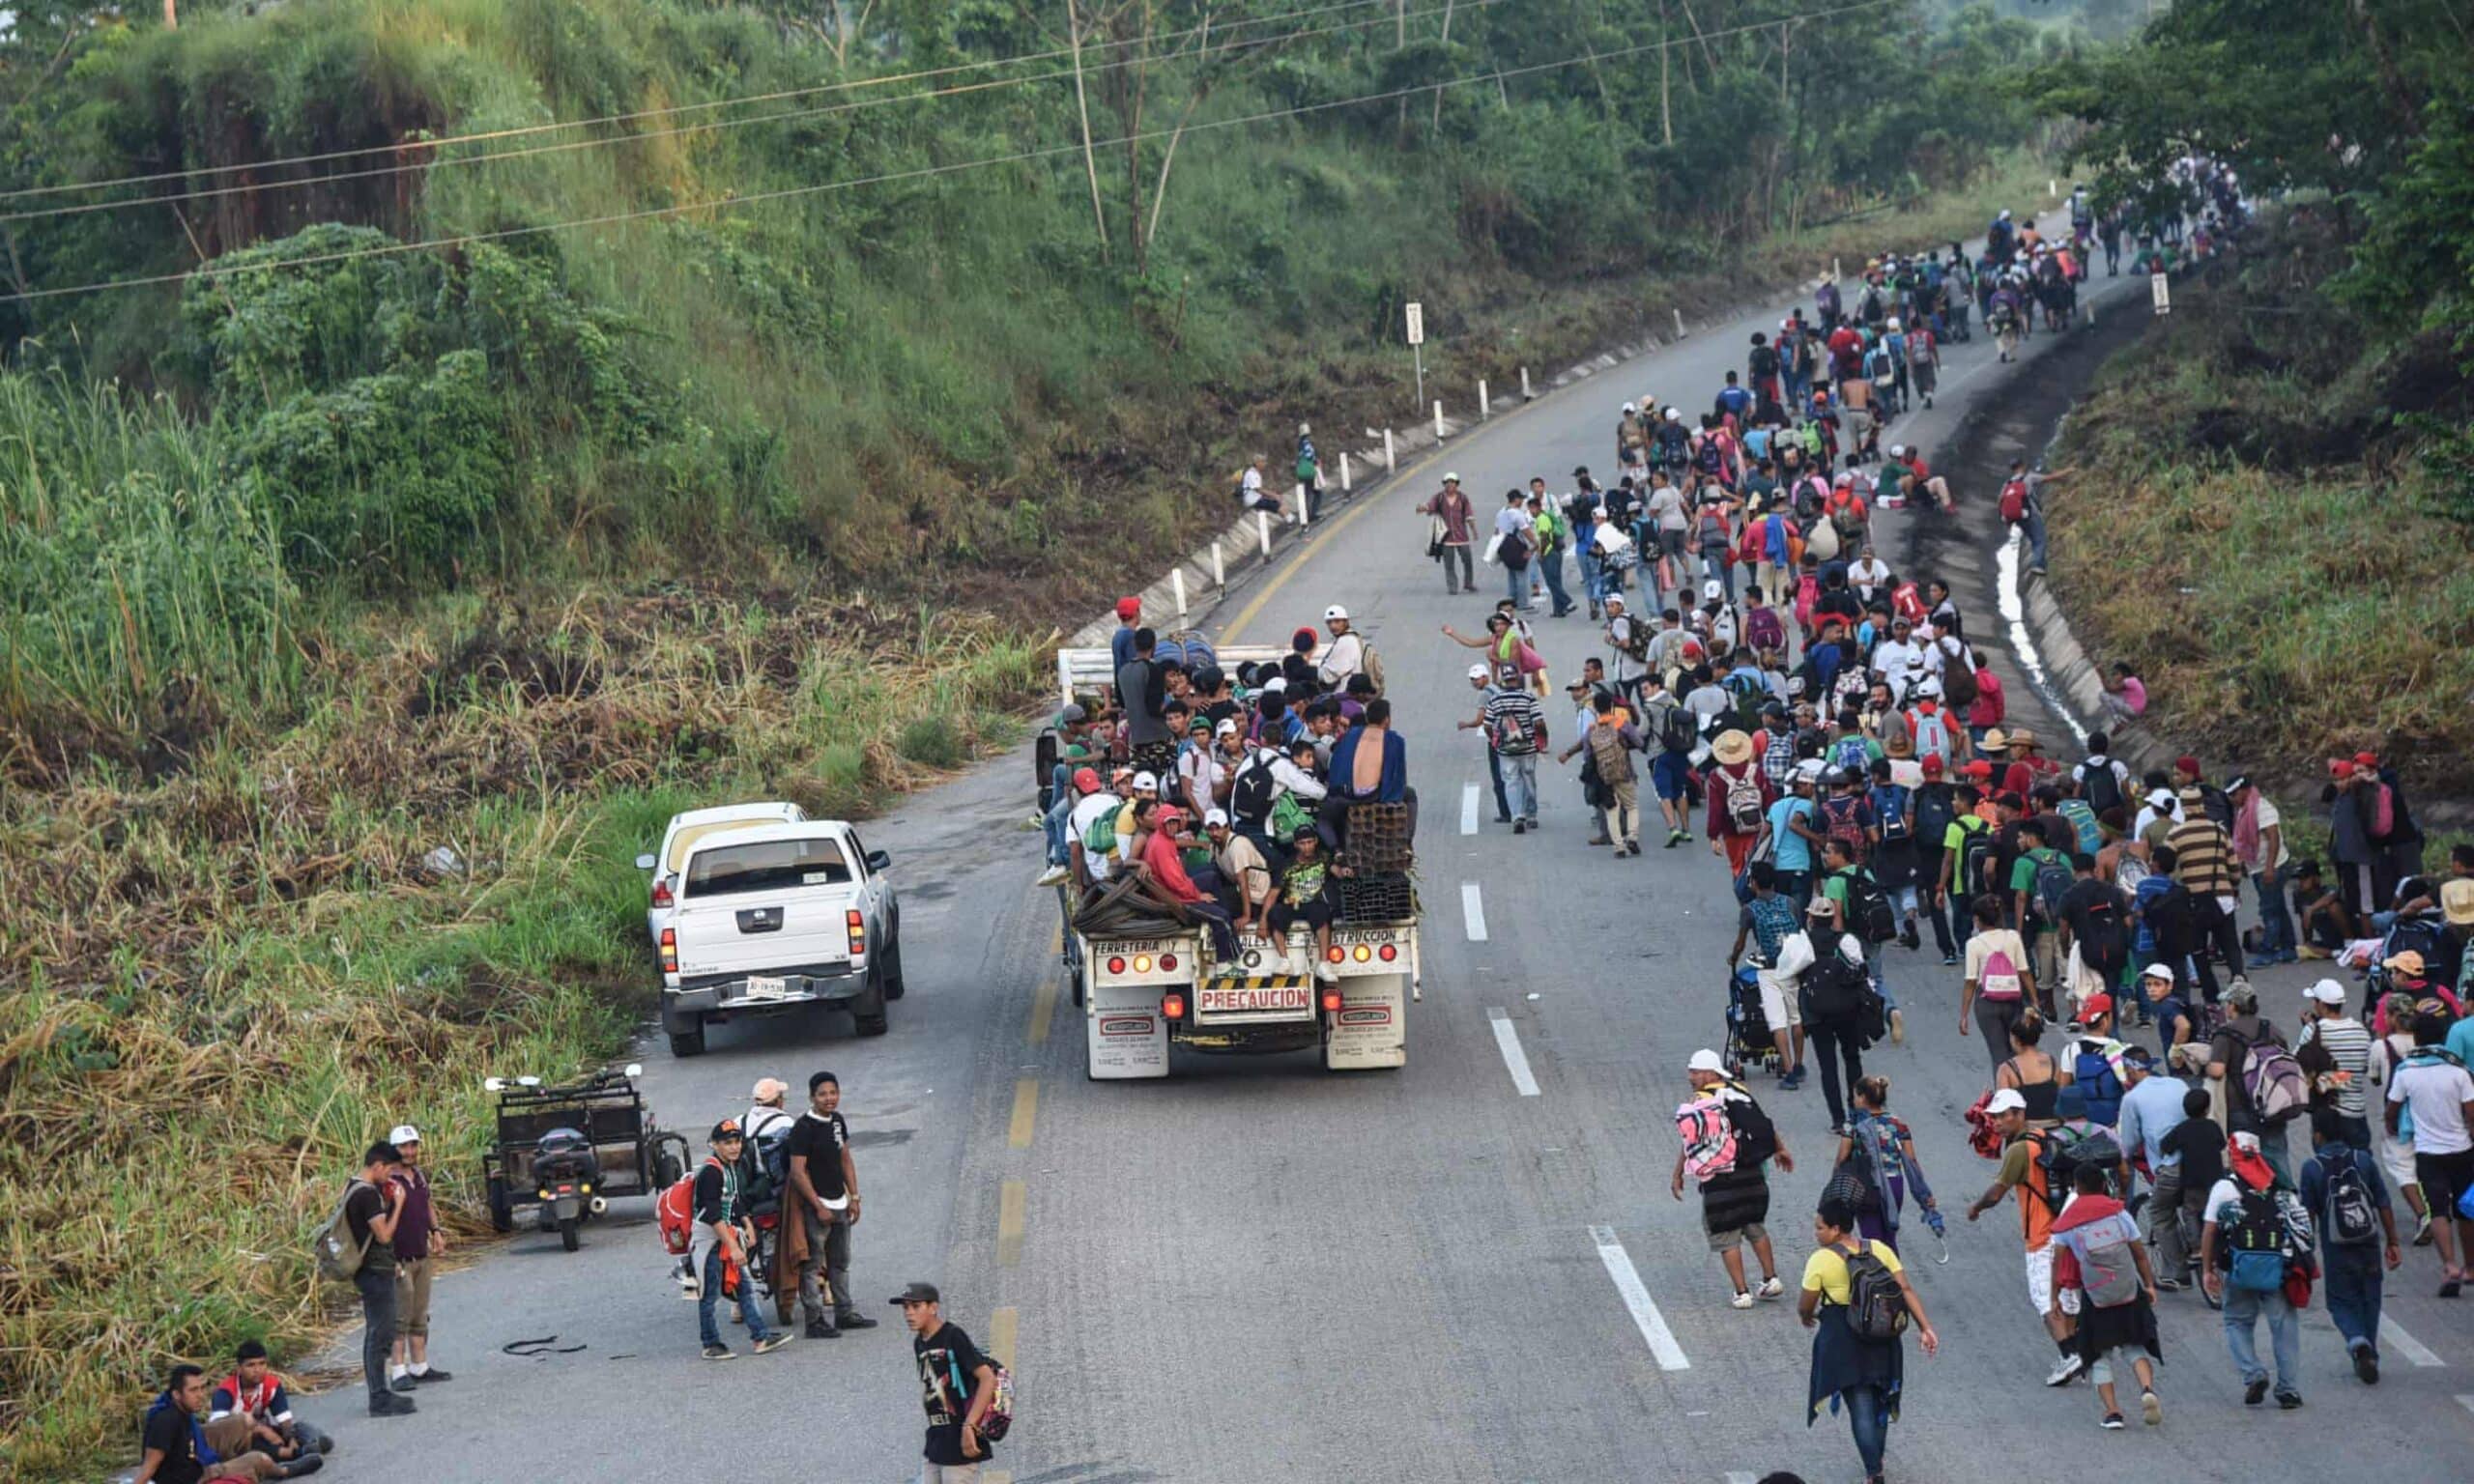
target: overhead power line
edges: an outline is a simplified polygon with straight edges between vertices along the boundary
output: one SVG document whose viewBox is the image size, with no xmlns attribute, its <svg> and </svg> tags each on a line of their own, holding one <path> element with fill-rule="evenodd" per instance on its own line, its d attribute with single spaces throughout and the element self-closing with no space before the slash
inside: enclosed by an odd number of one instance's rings
<svg viewBox="0 0 2474 1484">
<path fill-rule="evenodd" d="M 80 296 L 102 291 L 165 285 L 203 275 L 209 279 L 504 241 L 555 232 L 666 218 L 954 174 L 969 170 L 1079 155 L 1085 146 L 1079 141 L 1046 148 L 709 200 L 543 223 L 230 266 L 207 266 L 181 272 L 144 275 L 3 295 L 0 301 L 22 301 Z M 1185 125 L 1184 133 L 1209 132 L 1477 85 L 1493 85 L 1515 78 L 1654 53 L 1662 49 L 1881 9 L 1906 0 L 1856 0 L 1852 4 L 1613 49 L 1593 51 L 1551 62 L 1501 69 L 1318 102 Z M 1181 131 L 1171 127 L 1090 142 L 1095 149 L 1164 139 Z"/>
<path fill-rule="evenodd" d="M 408 147 L 446 149 L 465 144 L 501 141 L 567 129 L 641 122 L 735 107 L 937 78 L 1073 56 L 1074 47 L 978 60 L 936 68 L 641 110 L 376 145 L 219 165 L 207 165 L 90 181 L 20 187 L 0 192 L 1 201 L 328 162 L 393 153 Z M 1215 22 L 1151 36 L 1084 44 L 1083 55 L 1130 46 L 1178 42 L 1223 30 L 1290 21 L 1375 6 L 1395 6 L 1399 0 L 1340 0 L 1337 3 L 1273 15 Z M 142 202 L 163 198 L 136 198 Z"/>
<path fill-rule="evenodd" d="M 401 162 L 362 169 L 210 186 L 167 194 L 138 196 L 0 213 L 3 224 L 329 186 L 346 182 L 443 168 L 606 148 L 763 124 L 788 124 L 878 107 L 1069 79 L 1077 74 L 1069 68 L 1025 76 L 986 80 L 897 95 L 512 149 Z M 1085 75 L 1164 62 L 1219 58 L 1348 31 L 1372 22 L 1392 23 L 1396 16 L 1390 13 L 1318 27 L 1231 41 L 1187 58 L 1143 55 L 1082 68 Z M 1408 20 L 1489 8 L 1507 0 L 1453 0 L 1446 6 L 1406 13 Z M 447 141 L 408 140 L 401 144 L 377 148 L 391 153 L 437 150 Z M 244 166 L 218 166 L 216 170 L 272 168 L 284 162 L 277 160 Z M 573 128 L 603 121 L 588 120 L 551 127 Z M 760 98 L 734 100 L 734 104 L 764 100 Z M 1325 10 L 1356 9 L 1338 5 Z"/>
</svg>

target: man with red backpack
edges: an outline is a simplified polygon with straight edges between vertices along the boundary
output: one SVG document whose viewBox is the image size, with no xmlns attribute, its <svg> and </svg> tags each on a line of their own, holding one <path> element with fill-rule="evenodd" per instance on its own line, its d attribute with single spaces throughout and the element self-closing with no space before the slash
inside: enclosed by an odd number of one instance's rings
<svg viewBox="0 0 2474 1484">
<path fill-rule="evenodd" d="M 1763 1272 L 1758 1298 L 1776 1298 L 1785 1293 L 1765 1223 L 1770 1197 L 1764 1167 L 1773 1158 L 1782 1172 L 1793 1173 L 1795 1162 L 1769 1116 L 1743 1085 L 1728 1080 L 1721 1056 L 1707 1047 L 1691 1054 L 1686 1070 L 1694 1099 L 1677 1108 L 1676 1121 L 1682 1143 L 1670 1181 L 1671 1194 L 1681 1202 L 1688 1172 L 1703 1195 L 1703 1220 L 1709 1247 L 1718 1254 L 1734 1288 L 1733 1307 L 1752 1309 L 1757 1299 L 1744 1270 L 1741 1247 L 1749 1242 Z"/>
<path fill-rule="evenodd" d="M 2028 573 L 2042 576 L 2048 568 L 2047 531 L 2042 502 L 2043 487 L 2070 478 L 2076 473 L 2075 468 L 2054 472 L 2029 472 L 2024 460 L 2013 460 L 1999 497 L 1999 512 L 2004 522 L 2017 531 L 2028 548 Z"/>
<path fill-rule="evenodd" d="M 740 1157 L 745 1149 L 744 1133 L 737 1120 L 728 1118 L 714 1125 L 709 1136 L 710 1155 L 694 1179 L 693 1207 L 696 1223 L 706 1231 L 710 1242 L 703 1260 L 698 1310 L 702 1354 L 707 1360 L 727 1360 L 734 1355 L 721 1340 L 715 1309 L 727 1287 L 746 1295 L 752 1269 L 740 1191 Z M 790 1343 L 790 1335 L 770 1333 L 762 1314 L 764 1306 L 749 1295 L 739 1304 L 756 1355 L 766 1354 Z"/>
</svg>

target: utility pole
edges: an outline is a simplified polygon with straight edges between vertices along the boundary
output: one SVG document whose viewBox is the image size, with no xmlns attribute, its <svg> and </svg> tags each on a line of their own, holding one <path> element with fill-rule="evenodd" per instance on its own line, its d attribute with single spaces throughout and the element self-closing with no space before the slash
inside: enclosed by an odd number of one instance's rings
<svg viewBox="0 0 2474 1484">
<path fill-rule="evenodd" d="M 1109 236 L 1096 176 L 1096 164 L 1088 112 L 1079 37 L 1079 16 L 1074 0 L 1067 0 L 1077 97 L 1086 172 L 1099 241 L 1100 257 L 1104 266 L 1109 262 Z M 174 1 L 166 0 L 167 7 Z"/>
</svg>

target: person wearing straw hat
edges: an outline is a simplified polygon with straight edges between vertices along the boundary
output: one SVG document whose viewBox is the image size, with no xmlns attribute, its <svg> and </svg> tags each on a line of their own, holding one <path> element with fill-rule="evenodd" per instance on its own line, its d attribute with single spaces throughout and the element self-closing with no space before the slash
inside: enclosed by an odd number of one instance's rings
<svg viewBox="0 0 2474 1484">
<path fill-rule="evenodd" d="M 1712 744 L 1712 768 L 1704 780 L 1708 803 L 1707 831 L 1712 854 L 1725 859 L 1731 879 L 1741 876 L 1761 836 L 1769 805 L 1774 801 L 1773 791 L 1756 761 L 1753 741 L 1744 731 L 1732 728 L 1720 732 Z"/>
</svg>

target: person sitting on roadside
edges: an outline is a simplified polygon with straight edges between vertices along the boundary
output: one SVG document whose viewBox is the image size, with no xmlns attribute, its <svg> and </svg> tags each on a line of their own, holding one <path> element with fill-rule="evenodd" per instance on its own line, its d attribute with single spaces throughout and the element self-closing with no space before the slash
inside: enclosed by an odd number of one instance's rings
<svg viewBox="0 0 2474 1484">
<path fill-rule="evenodd" d="M 205 1433 L 209 1444 L 227 1459 L 245 1451 L 261 1453 L 286 1464 L 333 1451 L 332 1438 L 296 1416 L 282 1377 L 273 1371 L 267 1347 L 257 1340 L 247 1340 L 236 1349 L 235 1369 L 212 1390 Z"/>
<path fill-rule="evenodd" d="M 225 1436 L 239 1450 L 227 1456 L 209 1441 L 203 1417 L 209 1407 L 209 1384 L 202 1367 L 182 1362 L 171 1367 L 164 1388 L 147 1408 L 142 1425 L 140 1464 L 129 1484 L 200 1484 L 207 1479 L 265 1480 L 302 1477 L 320 1470 L 324 1457 L 314 1452 L 288 1462 L 245 1448 L 248 1429 L 226 1427 Z"/>
</svg>

